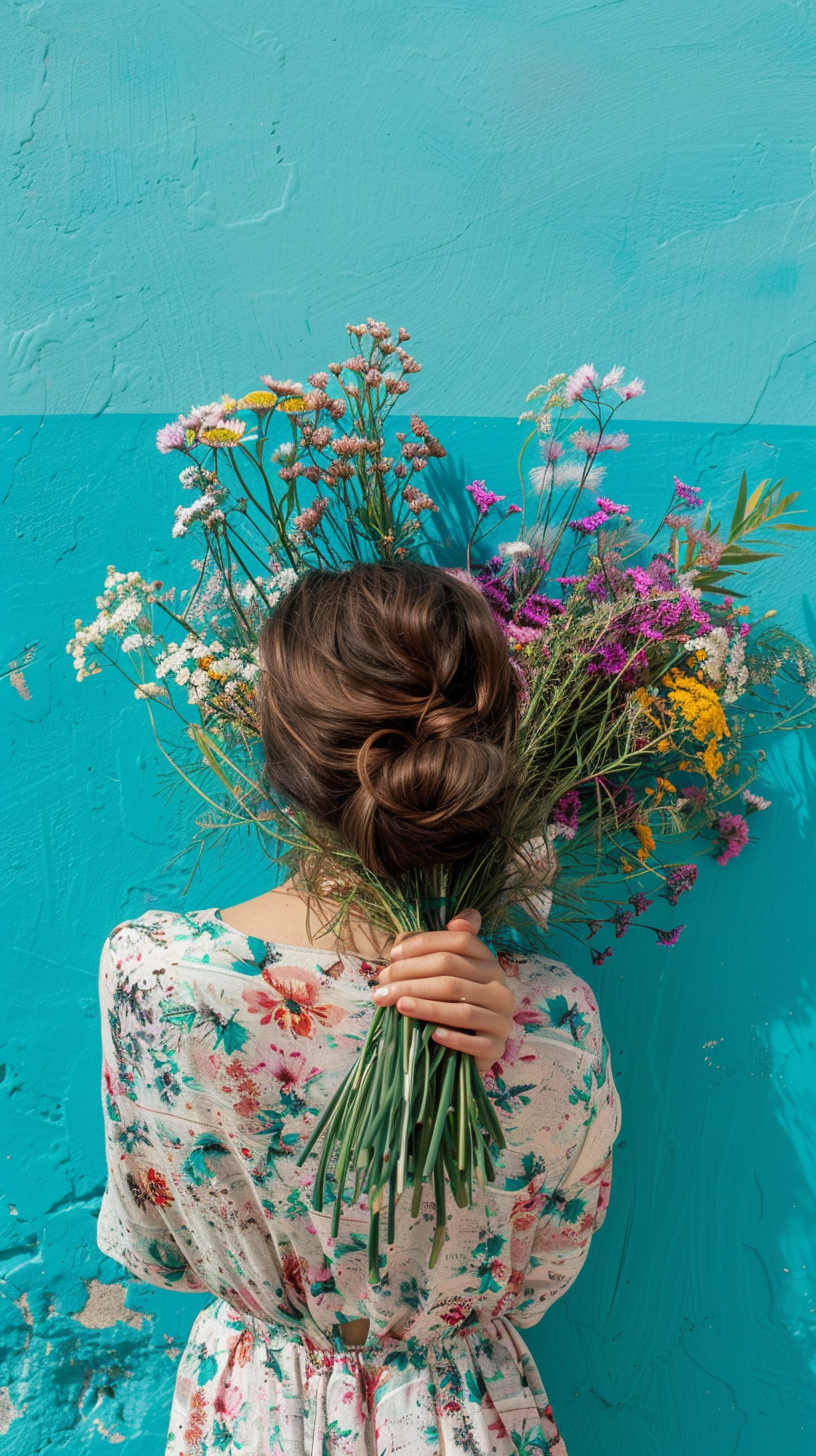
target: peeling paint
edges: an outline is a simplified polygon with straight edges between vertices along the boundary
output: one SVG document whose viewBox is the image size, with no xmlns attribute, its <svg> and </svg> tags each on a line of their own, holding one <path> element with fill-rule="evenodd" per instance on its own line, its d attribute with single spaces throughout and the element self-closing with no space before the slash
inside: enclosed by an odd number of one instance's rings
<svg viewBox="0 0 816 1456">
<path fill-rule="evenodd" d="M 0 1387 L 0 1436 L 6 1435 L 12 1422 L 20 1418 L 25 1412 L 25 1407 L 19 1411 L 13 1404 L 11 1400 L 9 1386 Z"/>
<path fill-rule="evenodd" d="M 98 1329 L 107 1328 L 120 1321 L 140 1330 L 145 1317 L 143 1313 L 125 1307 L 127 1287 L 119 1283 L 105 1284 L 94 1278 L 88 1282 L 86 1303 L 80 1311 L 71 1317 L 88 1329 Z"/>
</svg>

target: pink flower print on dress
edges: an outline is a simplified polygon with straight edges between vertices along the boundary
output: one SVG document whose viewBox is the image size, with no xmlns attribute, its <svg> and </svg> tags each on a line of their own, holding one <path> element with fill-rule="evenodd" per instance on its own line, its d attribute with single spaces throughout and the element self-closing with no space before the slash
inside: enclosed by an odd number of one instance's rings
<svg viewBox="0 0 816 1456">
<path fill-rule="evenodd" d="M 279 1028 L 296 1036 L 309 1037 L 313 1035 L 315 1022 L 325 1026 L 335 1026 L 344 1018 L 345 1012 L 342 1008 L 317 1001 L 322 988 L 319 977 L 311 971 L 297 967 L 276 966 L 274 976 L 271 968 L 265 967 L 261 975 L 271 990 L 244 990 L 243 997 L 251 1013 L 261 1014 L 261 1025 L 267 1025 L 273 1019 Z"/>
</svg>

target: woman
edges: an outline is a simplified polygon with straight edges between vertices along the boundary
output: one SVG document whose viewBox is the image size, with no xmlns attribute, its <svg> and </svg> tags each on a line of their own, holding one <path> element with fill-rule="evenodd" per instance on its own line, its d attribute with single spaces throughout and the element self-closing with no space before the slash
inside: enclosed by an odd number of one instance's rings
<svg viewBox="0 0 816 1456">
<path fill-rule="evenodd" d="M 139 1278 L 176 1290 L 209 1291 L 217 1298 L 197 1317 L 179 1368 L 167 1451 L 192 1456 L 225 1451 L 251 1456 L 553 1453 L 566 1453 L 532 1359 L 520 1335 L 575 1278 L 606 1208 L 618 1105 L 593 994 L 568 968 L 537 956 L 495 955 L 478 937 L 479 915 L 464 911 L 443 930 L 382 942 L 370 928 L 354 922 L 344 943 L 312 933 L 304 901 L 287 885 L 237 906 L 182 915 L 151 912 L 114 930 L 104 948 L 100 973 L 109 1181 L 99 1220 L 99 1246 Z M 488 606 L 469 585 L 438 568 L 415 564 L 312 573 L 301 579 L 266 622 L 261 640 L 260 708 L 268 778 L 278 792 L 345 836 L 376 874 L 455 861 L 499 829 L 512 781 L 517 679 Z M 320 1215 L 310 1208 L 315 1159 L 296 1165 L 314 1122 L 358 1053 L 374 1005 L 395 1002 L 402 1014 L 435 1022 L 435 1040 L 474 1055 L 507 1139 L 492 1185 L 474 1191 L 474 1207 L 449 1209 L 444 1250 L 430 1271 L 434 1203 L 428 1189 L 416 1219 L 404 1197 L 397 1208 L 395 1243 L 381 1254 L 379 1284 L 368 1284 L 366 1200 L 343 1208 L 338 1239 L 331 1239 L 331 1205 Z"/>
</svg>

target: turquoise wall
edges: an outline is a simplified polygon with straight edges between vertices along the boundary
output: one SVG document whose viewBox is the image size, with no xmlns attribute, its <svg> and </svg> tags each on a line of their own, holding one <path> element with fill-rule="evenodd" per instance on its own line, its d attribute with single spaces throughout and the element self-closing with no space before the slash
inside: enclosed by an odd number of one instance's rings
<svg viewBox="0 0 816 1456">
<path fill-rule="evenodd" d="M 519 397 L 549 369 L 590 359 L 645 374 L 649 391 L 633 410 L 632 447 L 608 479 L 637 512 L 656 509 L 673 472 L 723 501 L 745 466 L 752 480 L 783 473 L 814 510 L 813 313 L 813 7 L 776 0 L 483 3 L 378 6 L 365 0 L 300 7 L 180 0 L 122 5 L 44 3 L 6 7 L 4 103 L 11 243 L 4 276 L 4 663 L 35 647 L 23 684 L 0 680 L 0 705 L 15 764 L 7 780 L 2 870 L 7 1015 L 4 1020 L 0 1452 L 71 1455 L 127 1441 L 135 1456 L 161 1456 L 177 1357 L 200 1300 L 138 1286 L 95 1250 L 94 1221 L 103 1184 L 95 978 L 99 944 L 112 924 L 147 907 L 226 903 L 264 888 L 265 867 L 245 845 L 208 864 L 184 902 L 185 869 L 169 863 L 186 842 L 189 804 L 161 797 L 162 773 L 141 709 L 113 676 L 76 687 L 63 646 L 78 611 L 87 615 L 108 562 L 172 580 L 188 555 L 168 534 L 178 490 L 174 468 L 151 448 L 156 424 L 195 401 L 250 386 L 260 370 L 301 375 L 338 354 L 344 323 L 372 314 L 408 326 L 425 369 L 413 396 L 452 453 L 443 479 L 452 493 L 475 474 L 512 491 Z M 593 980 L 600 996 L 625 1110 L 611 1210 L 580 1281 L 531 1336 L 572 1456 L 805 1455 L 814 1427 L 814 1292 L 808 1264 L 816 1204 L 812 1173 L 814 748 L 791 735 L 772 748 L 763 783 L 773 808 L 753 823 L 760 841 L 726 870 L 706 864 L 677 950 L 657 953 L 628 937 Z M 814 548 L 808 539 L 783 565 L 763 564 L 756 595 L 814 644 Z"/>
</svg>

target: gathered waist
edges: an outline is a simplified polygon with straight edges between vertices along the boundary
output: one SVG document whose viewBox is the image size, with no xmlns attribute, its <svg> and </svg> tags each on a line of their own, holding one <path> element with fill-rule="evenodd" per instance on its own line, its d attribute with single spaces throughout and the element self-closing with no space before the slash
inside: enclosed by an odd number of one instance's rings
<svg viewBox="0 0 816 1456">
<path fill-rule="evenodd" d="M 494 1338 L 513 1326 L 506 1316 L 493 1314 L 482 1317 L 475 1310 L 455 1323 L 438 1322 L 431 1327 L 419 1327 L 403 1336 L 377 1331 L 370 1326 L 366 1341 L 358 1345 L 347 1345 L 340 1334 L 338 1323 L 326 1332 L 308 1315 L 301 1326 L 272 1321 L 229 1305 L 224 1299 L 216 1299 L 205 1312 L 235 1331 L 243 1330 L 272 1351 L 278 1351 L 285 1345 L 301 1346 L 312 1364 L 332 1364 L 338 1359 L 356 1359 L 383 1364 L 397 1363 L 418 1366 L 425 1364 L 428 1350 L 438 1346 L 471 1338 Z"/>
</svg>

